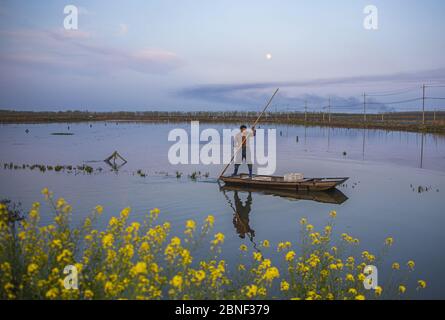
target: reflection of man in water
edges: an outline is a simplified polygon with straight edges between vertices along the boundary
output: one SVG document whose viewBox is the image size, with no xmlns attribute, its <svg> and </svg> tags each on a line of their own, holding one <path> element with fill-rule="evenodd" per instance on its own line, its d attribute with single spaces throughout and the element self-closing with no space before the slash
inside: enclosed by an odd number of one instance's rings
<svg viewBox="0 0 445 320">
<path fill-rule="evenodd" d="M 248 193 L 247 199 L 244 205 L 239 197 L 238 192 L 234 190 L 234 198 L 236 211 L 233 218 L 233 223 L 238 234 L 240 238 L 244 239 L 247 234 L 252 241 L 255 236 L 255 231 L 249 227 L 249 215 L 251 210 L 252 198 L 251 192 Z"/>
</svg>

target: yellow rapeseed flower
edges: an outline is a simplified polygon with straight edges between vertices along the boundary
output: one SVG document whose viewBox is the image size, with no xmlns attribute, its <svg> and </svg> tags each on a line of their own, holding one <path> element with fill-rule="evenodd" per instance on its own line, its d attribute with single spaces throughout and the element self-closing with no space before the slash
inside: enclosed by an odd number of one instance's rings
<svg viewBox="0 0 445 320">
<path fill-rule="evenodd" d="M 31 274 L 38 270 L 38 265 L 34 263 L 30 263 L 32 264 L 29 264 L 27 270 L 29 274 Z"/>
<path fill-rule="evenodd" d="M 107 234 L 103 237 L 102 241 L 102 245 L 104 248 L 108 248 L 112 246 L 114 241 L 114 237 L 113 234 Z"/>
<path fill-rule="evenodd" d="M 183 283 L 183 279 L 181 275 L 175 275 L 170 282 L 171 285 L 176 288 L 180 290 L 181 290 Z"/>
<path fill-rule="evenodd" d="M 59 208 L 63 207 L 66 203 L 65 199 L 63 198 L 59 198 L 56 203 L 56 207 Z"/>
<path fill-rule="evenodd" d="M 107 281 L 104 286 L 104 289 L 106 293 L 111 293 L 113 291 L 114 287 L 113 283 L 111 281 Z"/>
<path fill-rule="evenodd" d="M 132 210 L 128 207 L 126 208 L 124 208 L 121 212 L 121 217 L 126 218 L 128 217 L 131 211 Z"/>
<path fill-rule="evenodd" d="M 195 230 L 196 226 L 196 222 L 192 220 L 187 220 L 186 223 L 186 228 L 193 230 Z"/>
<path fill-rule="evenodd" d="M 278 269 L 275 267 L 271 267 L 267 269 L 263 277 L 265 280 L 270 281 L 271 281 L 276 278 L 279 278 L 280 275 Z"/>
<path fill-rule="evenodd" d="M 426 282 L 423 280 L 419 280 L 418 283 L 419 288 L 426 288 Z"/>
<path fill-rule="evenodd" d="M 148 251 L 150 248 L 150 244 L 149 246 L 148 242 L 144 241 L 145 242 L 142 242 L 140 246 L 140 250 L 144 252 L 144 251 Z"/>
<path fill-rule="evenodd" d="M 181 239 L 177 237 L 173 237 L 171 240 L 170 244 L 173 246 L 179 246 L 181 243 Z"/>
<path fill-rule="evenodd" d="M 182 263 L 184 266 L 188 265 L 192 263 L 192 257 L 189 250 L 185 249 L 183 249 L 180 254 L 181 254 L 182 259 Z"/>
<path fill-rule="evenodd" d="M 391 237 L 389 237 L 385 239 L 385 243 L 387 246 L 391 246 L 393 243 L 393 238 Z"/>
<path fill-rule="evenodd" d="M 138 262 L 131 270 L 131 272 L 133 275 L 146 274 L 147 272 L 147 266 L 145 262 Z"/>
<path fill-rule="evenodd" d="M 265 287 L 262 287 L 258 288 L 258 295 L 265 296 L 266 296 L 267 292 L 267 291 Z"/>
<path fill-rule="evenodd" d="M 90 290 L 85 290 L 84 295 L 85 299 L 92 299 L 94 297 L 94 293 Z"/>
<path fill-rule="evenodd" d="M 293 258 L 294 260 L 296 254 L 295 253 L 294 251 L 289 251 L 286 255 L 285 257 L 286 261 L 291 262 L 289 261 L 293 261 Z"/>
<path fill-rule="evenodd" d="M 45 296 L 49 299 L 53 299 L 57 298 L 59 291 L 57 288 L 52 288 L 46 292 Z"/>
<path fill-rule="evenodd" d="M 290 286 L 288 282 L 284 280 L 283 280 L 280 285 L 281 292 L 282 291 L 288 291 Z"/>
<path fill-rule="evenodd" d="M 158 264 L 156 263 L 151 263 L 150 268 L 151 272 L 155 273 L 159 273 L 160 270 Z"/>
<path fill-rule="evenodd" d="M 251 298 L 257 295 L 258 291 L 258 287 L 255 285 L 251 285 L 246 287 L 246 296 L 250 298 Z"/>
<path fill-rule="evenodd" d="M 206 275 L 205 273 L 206 272 L 202 270 L 198 270 L 195 274 L 195 279 L 199 282 L 203 281 L 204 280 Z"/>
<path fill-rule="evenodd" d="M 330 264 L 329 267 L 331 270 L 337 270 L 338 269 L 337 264 Z"/>
<path fill-rule="evenodd" d="M 39 217 L 39 214 L 37 210 L 34 209 L 29 212 L 29 217 L 33 219 L 35 219 Z"/>
<path fill-rule="evenodd" d="M 381 295 L 383 290 L 382 287 L 378 286 L 375 288 L 375 292 L 376 296 L 380 296 Z"/>
<path fill-rule="evenodd" d="M 95 210 L 99 215 L 102 214 L 103 210 L 103 207 L 101 205 L 97 205 L 95 208 Z"/>
<path fill-rule="evenodd" d="M 223 233 L 219 233 L 215 234 L 213 242 L 214 245 L 220 244 L 224 242 L 225 237 Z"/>
<path fill-rule="evenodd" d="M 215 220 L 214 216 L 210 215 L 208 217 L 207 215 L 206 222 L 210 225 L 208 226 L 213 227 Z"/>
<path fill-rule="evenodd" d="M 48 197 L 50 194 L 49 190 L 47 189 L 49 188 L 45 188 L 43 189 L 42 189 L 41 193 L 46 197 Z"/>
<path fill-rule="evenodd" d="M 354 276 L 351 274 L 347 274 L 346 276 L 346 280 L 349 281 L 353 282 L 354 280 L 355 282 Z"/>
<path fill-rule="evenodd" d="M 116 217 L 112 217 L 109 222 L 109 225 L 113 227 L 113 226 L 117 226 L 119 222 L 119 221 Z"/>
<path fill-rule="evenodd" d="M 67 263 L 70 262 L 70 258 L 72 255 L 71 251 L 67 250 L 69 249 L 64 249 L 61 254 L 56 257 L 56 259 L 59 263 L 60 262 L 62 261 Z"/>
</svg>

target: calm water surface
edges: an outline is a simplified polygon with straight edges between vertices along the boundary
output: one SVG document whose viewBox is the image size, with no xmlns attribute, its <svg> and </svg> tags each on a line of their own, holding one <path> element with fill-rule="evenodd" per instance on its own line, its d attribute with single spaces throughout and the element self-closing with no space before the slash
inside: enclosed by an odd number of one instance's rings
<svg viewBox="0 0 445 320">
<path fill-rule="evenodd" d="M 210 177 L 216 177 L 223 166 L 172 166 L 168 163 L 167 152 L 172 143 L 167 141 L 168 131 L 181 126 L 189 131 L 189 124 L 92 123 L 72 124 L 0 125 L 0 197 L 20 202 L 26 211 L 34 201 L 43 201 L 40 191 L 44 186 L 54 191 L 56 196 L 62 196 L 74 206 L 74 222 L 80 222 L 96 204 L 103 204 L 105 218 L 115 215 L 126 206 L 132 206 L 132 219 L 141 219 L 153 206 L 161 209 L 161 220 L 171 220 L 174 231 L 179 231 L 188 219 L 203 220 L 208 213 L 216 216 L 216 230 L 225 233 L 224 255 L 227 261 L 233 265 L 237 258 L 239 245 L 243 243 L 251 247 L 265 238 L 274 243 L 285 240 L 298 241 L 299 221 L 304 216 L 318 228 L 327 223 L 329 210 L 337 210 L 336 235 L 346 232 L 362 240 L 360 247 L 378 254 L 386 236 L 392 236 L 396 241 L 384 262 L 387 267 L 395 261 L 405 264 L 408 259 L 416 260 L 416 270 L 413 279 L 422 278 L 428 282 L 428 287 L 419 298 L 445 298 L 445 280 L 442 276 L 442 266 L 445 262 L 445 197 L 445 138 L 440 136 L 374 130 L 344 129 L 291 126 L 277 126 L 277 174 L 301 172 L 308 176 L 347 176 L 351 179 L 340 188 L 341 194 L 318 197 L 319 202 L 306 199 L 294 199 L 259 193 L 228 190 L 222 192 L 212 178 L 202 182 L 193 182 L 186 178 L 176 179 L 173 174 L 178 170 L 186 175 L 196 170 L 210 173 Z M 87 164 L 104 170 L 91 175 L 4 169 L 2 164 L 10 162 L 17 164 L 76 165 Z M 111 171 L 101 160 L 110 155 L 116 149 L 129 161 L 117 172 Z M 51 219 L 49 212 L 43 209 L 43 224 Z M 72 132 L 72 136 L 55 136 L 53 132 Z M 144 179 L 135 173 L 139 169 L 148 173 Z M 231 127 L 226 124 L 215 126 L 220 130 Z M 386 273 L 381 270 L 381 278 L 385 279 Z M 170 172 L 168 176 L 159 172 Z M 210 126 L 201 124 L 202 129 Z"/>
</svg>

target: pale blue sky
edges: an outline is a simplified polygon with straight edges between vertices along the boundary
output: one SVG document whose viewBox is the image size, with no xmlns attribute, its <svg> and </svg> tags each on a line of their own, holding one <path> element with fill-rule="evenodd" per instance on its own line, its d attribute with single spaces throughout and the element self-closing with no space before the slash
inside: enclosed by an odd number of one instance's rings
<svg viewBox="0 0 445 320">
<path fill-rule="evenodd" d="M 357 104 L 363 92 L 374 92 L 413 88 L 408 94 L 373 99 L 384 102 L 416 98 L 421 93 L 415 89 L 423 83 L 445 83 L 445 20 L 445 2 L 440 0 L 352 0 L 270 1 L 254 0 L 232 1 L 228 0 L 88 1 L 2 1 L 0 5 L 0 109 L 35 110 L 80 109 L 99 110 L 202 109 L 212 110 L 233 108 L 254 110 L 277 85 L 283 88 L 276 104 L 283 109 L 299 107 L 307 99 L 311 108 L 322 108 L 328 96 L 332 96 L 335 104 L 344 106 Z M 72 3 L 80 9 L 79 31 L 63 31 L 63 7 Z M 374 4 L 379 9 L 379 31 L 370 31 L 363 28 L 364 6 Z M 415 107 L 417 102 L 404 105 L 374 105 L 379 108 Z M 431 95 L 445 96 L 441 89 L 431 89 Z M 273 59 L 265 59 L 269 52 Z"/>
</svg>

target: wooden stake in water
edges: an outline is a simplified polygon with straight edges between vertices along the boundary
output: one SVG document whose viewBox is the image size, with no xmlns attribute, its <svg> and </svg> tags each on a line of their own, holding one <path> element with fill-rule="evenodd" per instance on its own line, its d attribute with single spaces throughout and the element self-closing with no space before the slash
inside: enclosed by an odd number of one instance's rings
<svg viewBox="0 0 445 320">
<path fill-rule="evenodd" d="M 363 96 L 363 105 L 364 109 L 363 110 L 364 121 L 365 123 L 367 119 L 366 116 L 366 93 L 364 93 Z"/>
<path fill-rule="evenodd" d="M 251 127 L 251 128 L 256 126 L 262 116 L 271 103 L 276 94 L 278 93 L 279 89 L 278 87 L 258 117 L 254 123 Z M 219 179 L 224 175 L 224 174 L 234 159 L 236 155 L 237 155 L 243 144 L 242 142 L 241 144 L 237 149 L 232 157 L 230 161 L 225 167 L 221 173 L 220 172 Z M 249 132 L 245 138 L 244 142 L 245 141 L 249 138 L 250 132 Z"/>
<path fill-rule="evenodd" d="M 329 97 L 328 112 L 328 116 L 329 114 L 328 118 L 329 124 L 331 121 L 331 98 Z"/>
<path fill-rule="evenodd" d="M 423 88 L 423 92 L 422 105 L 422 124 L 425 125 L 425 83 L 422 88 Z"/>
</svg>

